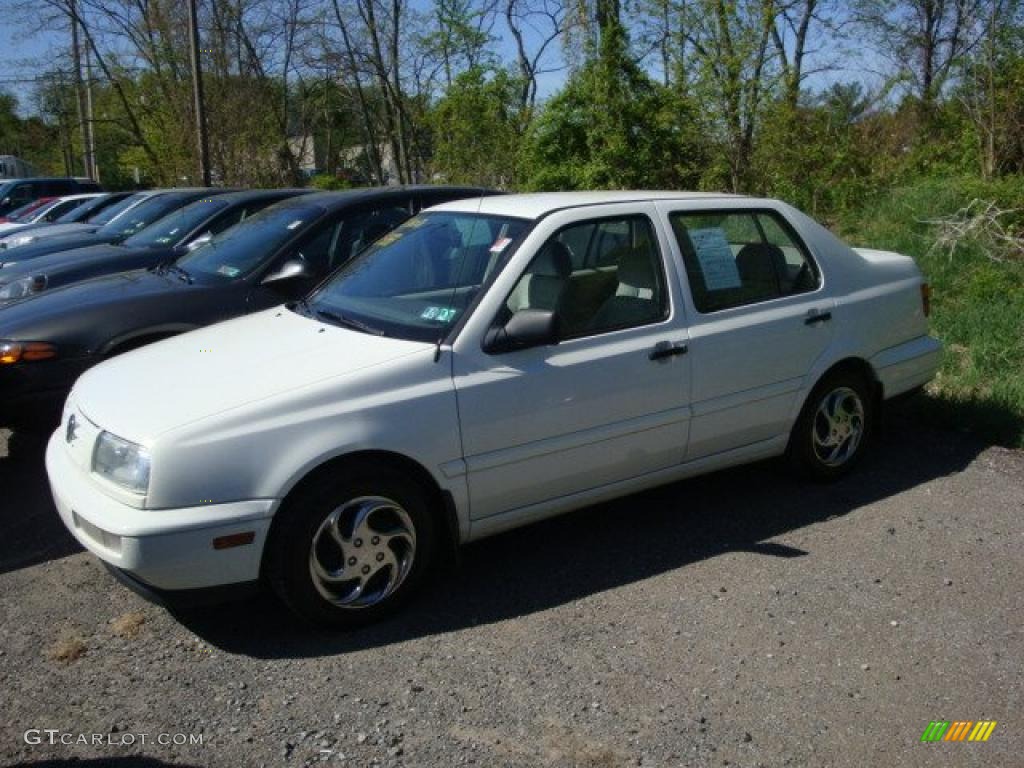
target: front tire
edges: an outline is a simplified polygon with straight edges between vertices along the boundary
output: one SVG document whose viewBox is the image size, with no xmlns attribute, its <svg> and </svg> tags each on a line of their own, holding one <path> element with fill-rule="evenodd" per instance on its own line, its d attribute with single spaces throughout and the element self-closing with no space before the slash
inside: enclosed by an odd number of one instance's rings
<svg viewBox="0 0 1024 768">
<path fill-rule="evenodd" d="M 815 479 L 826 481 L 838 479 L 851 471 L 867 450 L 873 436 L 874 404 L 871 385 L 861 376 L 851 371 L 841 371 L 826 376 L 813 390 L 792 430 L 787 451 L 788 460 L 798 471 Z"/>
<path fill-rule="evenodd" d="M 424 581 L 434 561 L 437 527 L 423 488 L 390 468 L 364 463 L 352 463 L 336 475 L 320 477 L 288 498 L 278 513 L 268 548 L 267 576 L 276 593 L 298 615 L 314 625 L 335 628 L 351 628 L 376 622 L 401 607 Z"/>
</svg>

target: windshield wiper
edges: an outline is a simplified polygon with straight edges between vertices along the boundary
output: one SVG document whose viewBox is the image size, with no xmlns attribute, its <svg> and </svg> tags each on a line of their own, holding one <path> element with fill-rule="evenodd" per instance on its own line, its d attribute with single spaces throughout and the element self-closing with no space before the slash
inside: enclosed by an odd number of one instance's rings
<svg viewBox="0 0 1024 768">
<path fill-rule="evenodd" d="M 341 326 L 348 327 L 369 334 L 377 336 L 385 336 L 384 332 L 374 328 L 362 322 L 328 310 L 319 309 L 315 311 L 316 316 L 320 318 Z"/>
<path fill-rule="evenodd" d="M 307 317 L 311 316 L 310 308 L 306 299 L 300 299 L 286 304 L 286 307 L 290 310 Z"/>
<path fill-rule="evenodd" d="M 192 276 L 184 269 L 173 263 L 168 263 L 166 266 L 166 270 L 173 273 L 187 283 L 192 285 L 193 281 Z"/>
</svg>

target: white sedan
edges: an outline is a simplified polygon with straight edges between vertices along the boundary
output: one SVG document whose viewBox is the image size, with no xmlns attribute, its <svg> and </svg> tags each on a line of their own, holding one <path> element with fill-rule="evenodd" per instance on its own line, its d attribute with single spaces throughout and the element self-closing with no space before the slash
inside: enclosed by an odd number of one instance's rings
<svg viewBox="0 0 1024 768">
<path fill-rule="evenodd" d="M 47 466 L 58 511 L 74 537 L 137 588 L 168 595 L 268 582 L 301 617 L 322 625 L 349 626 L 373 620 L 398 606 L 457 545 L 559 513 L 719 468 L 785 454 L 803 472 L 825 480 L 846 474 L 869 447 L 882 401 L 921 387 L 936 373 L 941 345 L 927 334 L 928 289 L 911 257 L 849 247 L 807 216 L 779 201 L 722 195 L 660 192 L 596 192 L 498 196 L 449 203 L 426 211 L 379 240 L 303 300 L 160 342 L 94 367 L 77 382 L 47 450 Z M 304 259 L 330 258 L 335 237 L 326 225 L 295 244 L 291 257 L 269 269 L 301 268 Z"/>
</svg>

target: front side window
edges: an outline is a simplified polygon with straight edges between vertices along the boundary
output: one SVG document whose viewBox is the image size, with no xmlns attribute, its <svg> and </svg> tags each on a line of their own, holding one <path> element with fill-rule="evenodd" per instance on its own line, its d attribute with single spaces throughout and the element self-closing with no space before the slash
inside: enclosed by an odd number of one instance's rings
<svg viewBox="0 0 1024 768">
<path fill-rule="evenodd" d="M 382 237 L 353 259 L 310 297 L 307 303 L 309 310 L 321 319 L 401 338 L 436 342 L 460 318 L 487 279 L 495 270 L 510 246 L 529 226 L 529 222 L 513 218 L 465 213 L 437 212 L 422 214 L 407 221 Z"/>
<path fill-rule="evenodd" d="M 668 299 L 660 254 L 650 220 L 644 216 L 628 216 L 584 222 L 568 226 L 557 233 L 540 249 L 506 301 L 507 315 L 523 309 L 541 309 L 555 312 L 558 317 L 561 338 L 573 338 L 613 330 L 644 325 L 664 319 L 668 312 Z"/>
<path fill-rule="evenodd" d="M 706 313 L 816 290 L 820 284 L 820 277 L 815 265 L 788 226 L 774 213 L 747 211 L 679 213 L 669 214 L 672 228 L 682 254 L 695 306 L 699 312 Z"/>
</svg>

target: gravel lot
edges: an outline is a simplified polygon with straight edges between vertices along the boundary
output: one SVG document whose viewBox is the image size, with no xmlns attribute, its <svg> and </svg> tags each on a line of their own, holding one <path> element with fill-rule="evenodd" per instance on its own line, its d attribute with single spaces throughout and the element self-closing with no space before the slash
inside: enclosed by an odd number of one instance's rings
<svg viewBox="0 0 1024 768">
<path fill-rule="evenodd" d="M 300 628 L 270 599 L 173 615 L 125 591 L 63 533 L 49 502 L 38 439 L 0 434 L 0 765 L 113 767 L 306 765 L 389 766 L 784 766 L 1024 766 L 1021 710 L 1024 687 L 1024 536 L 1024 454 L 980 445 L 961 434 L 925 431 L 897 416 L 873 455 L 852 477 L 832 487 L 802 484 L 763 464 L 692 480 L 530 527 L 467 548 L 462 566 L 398 619 L 358 633 L 327 635 Z M 933 719 L 999 721 L 988 743 L 918 743 L 925 726 Z M 57 729 L 72 736 L 100 734 L 105 744 L 25 744 L 28 729 Z M 157 745 L 158 734 L 202 735 L 203 745 Z"/>
</svg>

